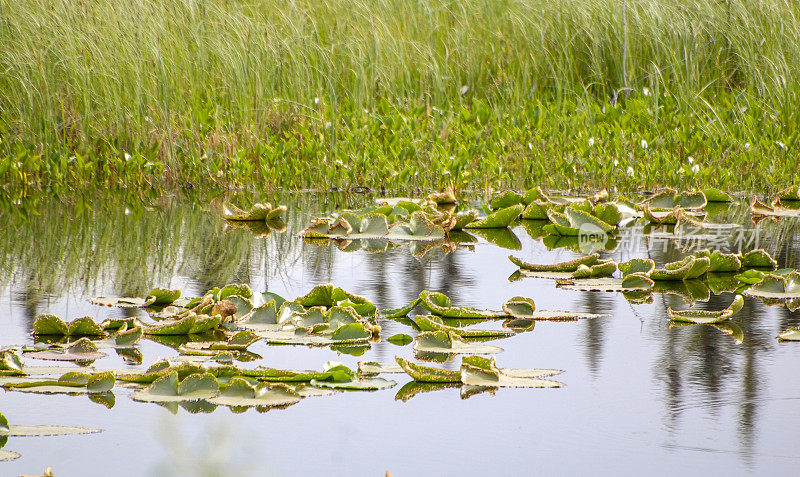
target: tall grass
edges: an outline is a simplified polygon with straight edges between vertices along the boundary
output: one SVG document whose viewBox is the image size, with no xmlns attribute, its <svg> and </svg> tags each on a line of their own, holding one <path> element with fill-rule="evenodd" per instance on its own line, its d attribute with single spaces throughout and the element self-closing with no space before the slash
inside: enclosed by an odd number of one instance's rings
<svg viewBox="0 0 800 477">
<path fill-rule="evenodd" d="M 231 157 L 269 135 L 293 134 L 299 122 L 324 135 L 329 154 L 335 153 L 337 130 L 325 131 L 325 123 L 339 124 L 344 112 L 373 111 L 384 103 L 402 107 L 451 108 L 479 99 L 498 114 L 542 100 L 551 104 L 603 104 L 628 95 L 623 85 L 669 95 L 696 115 L 699 128 L 726 128 L 731 120 L 717 117 L 731 108 L 756 110 L 753 122 L 767 121 L 789 130 L 800 122 L 795 110 L 800 98 L 800 3 L 781 0 L 625 0 L 288 0 L 0 0 L 0 137 L 5 155 L 19 155 L 20 148 L 44 155 L 35 161 L 55 161 L 60 152 L 86 153 L 136 151 L 148 157 L 167 158 L 167 168 L 179 168 L 186 155 L 220 154 Z M 733 97 L 737 104 L 717 104 L 718 93 Z M 627 34 L 626 66 L 622 64 L 623 31 Z"/>
</svg>

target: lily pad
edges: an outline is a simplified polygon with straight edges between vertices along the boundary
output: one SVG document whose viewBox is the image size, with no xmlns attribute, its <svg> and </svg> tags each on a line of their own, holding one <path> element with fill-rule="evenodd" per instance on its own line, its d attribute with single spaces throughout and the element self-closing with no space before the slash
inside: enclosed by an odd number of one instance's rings
<svg viewBox="0 0 800 477">
<path fill-rule="evenodd" d="M 534 299 L 520 296 L 516 296 L 505 302 L 502 307 L 505 313 L 515 318 L 529 318 L 535 310 Z"/>
<path fill-rule="evenodd" d="M 148 292 L 147 299 L 154 298 L 152 304 L 157 306 L 162 305 L 167 305 L 172 304 L 175 300 L 179 299 L 181 295 L 181 289 L 176 289 L 154 288 Z"/>
<path fill-rule="evenodd" d="M 468 329 L 450 326 L 443 324 L 441 318 L 432 315 L 416 316 L 414 320 L 419 329 L 423 331 L 441 331 L 448 332 L 463 338 L 498 338 L 510 336 L 515 333 L 505 330 Z"/>
<path fill-rule="evenodd" d="M 496 367 L 494 358 L 485 358 L 475 356 L 462 358 L 462 363 L 460 372 L 462 384 L 471 386 L 502 387 L 554 388 L 564 386 L 559 382 L 551 380 L 525 376 L 518 374 L 508 374 L 502 370 Z"/>
<path fill-rule="evenodd" d="M 317 387 L 344 390 L 374 391 L 376 390 L 387 389 L 395 386 L 396 382 L 391 380 L 387 380 L 383 378 L 365 378 L 346 382 L 312 380 L 310 384 Z"/>
<path fill-rule="evenodd" d="M 219 394 L 219 385 L 216 378 L 211 373 L 191 374 L 179 382 L 177 370 L 158 378 L 146 389 L 135 393 L 131 396 L 135 401 L 152 402 L 169 402 L 188 401 L 213 398 Z"/>
<path fill-rule="evenodd" d="M 395 359 L 403 370 L 416 381 L 434 383 L 461 383 L 461 375 L 460 371 L 455 371 L 419 365 L 399 357 L 395 355 Z"/>
<path fill-rule="evenodd" d="M 623 277 L 634 273 L 649 276 L 651 272 L 655 269 L 655 262 L 651 259 L 632 259 L 628 261 L 618 264 L 618 269 L 623 273 Z"/>
<path fill-rule="evenodd" d="M 652 280 L 646 276 L 635 273 L 627 276 L 621 279 L 617 278 L 600 278 L 575 280 L 558 280 L 558 287 L 571 290 L 580 291 L 609 292 L 624 292 L 647 291 L 653 288 L 654 284 Z"/>
<path fill-rule="evenodd" d="M 782 332 L 778 335 L 778 341 L 800 341 L 800 327 L 794 327 L 786 330 Z"/>
<path fill-rule="evenodd" d="M 525 204 L 523 196 L 512 190 L 506 190 L 494 196 L 489 203 L 489 207 L 494 210 L 504 209 L 519 204 Z"/>
<path fill-rule="evenodd" d="M 758 282 L 745 291 L 744 294 L 755 297 L 769 299 L 790 299 L 800 297 L 800 273 L 795 272 L 788 275 L 767 274 Z"/>
<path fill-rule="evenodd" d="M 229 384 L 218 396 L 206 399 L 213 404 L 235 407 L 240 406 L 270 407 L 287 406 L 298 402 L 303 398 L 300 394 L 292 388 L 284 384 L 263 384 L 255 386 L 244 379 L 239 377 L 231 379 Z"/>
<path fill-rule="evenodd" d="M 592 266 L 597 264 L 599 261 L 599 254 L 592 254 L 571 260 L 552 264 L 535 264 L 526 262 L 513 256 L 508 256 L 509 260 L 521 269 L 532 271 L 553 272 L 573 272 L 577 270 L 580 265 Z"/>
<path fill-rule="evenodd" d="M 423 332 L 417 335 L 414 342 L 414 349 L 419 352 L 445 354 L 490 354 L 502 352 L 502 348 L 478 344 L 468 343 L 464 341 L 452 332 L 438 331 L 434 332 Z"/>
<path fill-rule="evenodd" d="M 136 308 L 149 306 L 154 303 L 155 299 L 154 297 L 145 298 L 133 297 L 96 297 L 89 300 L 92 304 L 103 306 L 129 308 Z"/>
<path fill-rule="evenodd" d="M 413 341 L 413 337 L 409 336 L 410 335 L 399 333 L 401 334 L 396 334 L 386 339 L 386 341 L 398 346 L 404 346 L 411 343 Z"/>
<path fill-rule="evenodd" d="M 730 319 L 736 313 L 742 309 L 744 302 L 742 295 L 736 295 L 731 305 L 726 309 L 719 311 L 693 310 L 673 310 L 670 306 L 666 312 L 672 320 L 702 324 L 718 323 Z"/>
<path fill-rule="evenodd" d="M 506 228 L 515 220 L 520 217 L 524 208 L 523 204 L 518 204 L 513 206 L 498 210 L 483 218 L 470 223 L 465 228 L 469 229 L 488 228 Z"/>
<path fill-rule="evenodd" d="M 99 352 L 97 346 L 92 341 L 87 338 L 83 337 L 68 346 L 40 351 L 35 351 L 24 352 L 25 355 L 38 359 L 62 361 L 89 362 L 105 357 L 105 353 Z"/>
</svg>

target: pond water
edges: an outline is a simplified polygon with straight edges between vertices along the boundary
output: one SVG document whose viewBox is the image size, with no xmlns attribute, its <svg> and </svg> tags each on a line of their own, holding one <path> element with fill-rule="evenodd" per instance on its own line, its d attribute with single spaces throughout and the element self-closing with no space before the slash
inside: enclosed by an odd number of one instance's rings
<svg viewBox="0 0 800 477">
<path fill-rule="evenodd" d="M 0 297 L 0 346 L 32 344 L 32 322 L 40 313 L 54 313 L 68 320 L 91 314 L 97 321 L 142 312 L 95 306 L 87 300 L 94 296 L 140 296 L 155 286 L 182 288 L 184 296 L 199 296 L 212 287 L 238 281 L 292 299 L 325 282 L 367 297 L 381 309 L 401 307 L 425 289 L 446 293 L 455 304 L 495 309 L 517 294 L 535 299 L 537 309 L 603 313 L 609 317 L 566 322 L 537 322 L 532 331 L 489 343 L 504 348 L 496 357 L 498 366 L 512 368 L 557 368 L 566 371 L 555 378 L 565 386 L 554 389 L 500 389 L 467 397 L 456 387 L 417 394 L 405 401 L 396 397 L 412 378 L 404 374 L 382 375 L 398 382 L 392 389 L 311 397 L 284 409 L 235 413 L 224 407 L 203 415 L 132 401 L 129 389 L 116 386 L 116 402 L 110 409 L 83 396 L 43 395 L 1 390 L 0 410 L 12 424 L 76 425 L 104 429 L 100 434 L 60 437 L 11 437 L 3 449 L 21 453 L 20 459 L 0 463 L 0 475 L 41 472 L 50 465 L 57 475 L 266 475 L 316 474 L 393 475 L 481 475 L 505 469 L 514 474 L 675 474 L 680 473 L 771 474 L 792 472 L 800 463 L 800 343 L 779 343 L 775 336 L 786 328 L 800 325 L 800 313 L 746 297 L 745 306 L 732 320 L 742 341 L 711 326 L 669 327 L 666 308 L 689 306 L 677 293 L 655 293 L 651 303 L 632 304 L 620 293 L 579 292 L 558 288 L 553 280 L 529 278 L 508 280 L 517 269 L 506 257 L 512 253 L 530 262 L 549 263 L 577 257 L 581 253 L 540 239 L 535 224 L 517 224 L 512 237 L 490 238 L 509 249 L 480 238 L 470 246 L 424 250 L 403 245 L 377 250 L 342 251 L 333 243 L 306 243 L 296 235 L 310 223 L 312 215 L 371 201 L 366 195 L 296 193 L 271 198 L 289 206 L 285 230 L 262 233 L 227 226 L 214 205 L 183 198 L 138 199 L 124 196 L 96 197 L 66 204 L 47 198 L 8 207 L 0 219 L 3 252 Z M 252 345 L 249 349 L 264 358 L 253 363 L 288 369 L 320 369 L 327 360 L 341 361 L 354 369 L 363 359 L 393 365 L 395 355 L 413 359 L 412 345 L 398 346 L 382 340 L 359 357 L 318 347 Z M 800 268 L 799 230 L 792 221 L 750 223 L 746 207 L 732 207 L 716 215 L 745 225 L 750 249 L 757 244 L 773 253 L 782 267 Z M 652 257 L 658 265 L 681 258 L 692 244 L 671 239 L 661 231 L 634 226 L 602 255 L 621 261 L 636 257 Z M 172 348 L 144 338 L 138 345 L 144 368 L 160 358 L 179 354 Z M 732 293 L 699 296 L 698 306 L 717 311 L 731 304 Z M 415 331 L 397 321 L 381 319 L 382 337 Z M 113 353 L 93 364 L 98 368 L 116 369 L 134 366 Z M 442 366 L 458 370 L 458 357 Z"/>
</svg>

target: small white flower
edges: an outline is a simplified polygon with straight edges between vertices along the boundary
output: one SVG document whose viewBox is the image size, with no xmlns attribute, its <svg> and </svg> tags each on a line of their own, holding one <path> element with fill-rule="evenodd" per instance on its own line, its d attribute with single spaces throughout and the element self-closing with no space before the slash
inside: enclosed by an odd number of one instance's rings
<svg viewBox="0 0 800 477">
<path fill-rule="evenodd" d="M 775 141 L 776 145 L 785 151 L 787 150 L 787 146 L 782 142 L 779 141 Z"/>
<path fill-rule="evenodd" d="M 588 140 L 588 146 L 591 147 L 595 144 L 595 139 L 592 137 L 591 136 Z"/>
<path fill-rule="evenodd" d="M 444 170 L 442 174 L 445 176 L 447 176 L 451 175 L 451 172 L 448 170 Z"/>
<path fill-rule="evenodd" d="M 648 143 L 643 139 L 640 144 L 641 148 L 643 149 L 647 149 L 648 147 Z"/>
<path fill-rule="evenodd" d="M 315 97 L 314 99 L 314 103 L 315 105 L 319 105 L 320 101 L 320 98 L 319 97 Z"/>
<path fill-rule="evenodd" d="M 748 142 L 744 144 L 744 148 L 745 150 L 749 150 L 751 146 L 752 145 Z"/>
<path fill-rule="evenodd" d="M 332 125 L 332 123 L 330 122 L 326 122 L 324 127 L 326 128 L 324 129 L 330 129 Z"/>
<path fill-rule="evenodd" d="M 687 160 L 689 164 L 693 164 L 694 162 L 694 158 L 692 156 L 688 156 Z"/>
<path fill-rule="evenodd" d="M 533 150 L 533 146 L 531 142 L 528 142 L 527 147 L 528 145 L 529 150 L 533 151 L 531 150 Z"/>
<path fill-rule="evenodd" d="M 460 94 L 463 95 L 467 93 L 469 89 L 470 88 L 466 85 L 465 85 L 460 88 Z"/>
<path fill-rule="evenodd" d="M 644 96 L 649 97 L 650 95 L 650 91 L 648 87 L 644 87 L 642 91 Z"/>
<path fill-rule="evenodd" d="M 627 170 L 627 174 L 631 177 L 635 176 L 634 175 L 634 169 L 630 166 L 628 166 Z"/>
<path fill-rule="evenodd" d="M 132 156 L 128 153 L 124 153 L 124 158 L 125 162 L 129 162 L 131 160 Z"/>
<path fill-rule="evenodd" d="M 700 167 L 698 164 L 694 164 L 691 169 L 694 174 L 695 174 L 699 173 L 700 169 Z"/>
<path fill-rule="evenodd" d="M 619 161 L 616 159 L 614 159 L 613 164 L 615 167 L 619 165 Z"/>
<path fill-rule="evenodd" d="M 130 209 L 126 207 L 124 211 L 124 215 L 126 215 L 126 216 L 131 214 L 131 210 Z"/>
</svg>

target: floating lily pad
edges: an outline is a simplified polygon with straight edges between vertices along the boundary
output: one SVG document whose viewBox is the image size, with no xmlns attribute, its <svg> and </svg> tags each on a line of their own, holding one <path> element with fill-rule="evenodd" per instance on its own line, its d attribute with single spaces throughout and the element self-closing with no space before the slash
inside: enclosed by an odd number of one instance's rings
<svg viewBox="0 0 800 477">
<path fill-rule="evenodd" d="M 450 388 L 458 387 L 461 383 L 437 383 L 423 382 L 412 380 L 399 389 L 395 396 L 395 400 L 406 402 L 415 396 L 424 393 Z"/>
<path fill-rule="evenodd" d="M 623 273 L 623 277 L 635 273 L 647 276 L 655 269 L 655 262 L 651 259 L 632 259 L 628 261 L 618 264 L 618 269 Z"/>
<path fill-rule="evenodd" d="M 448 318 L 482 318 L 501 317 L 505 315 L 499 312 L 488 310 L 483 310 L 467 307 L 462 307 L 452 306 L 450 298 L 443 294 L 436 292 L 430 292 L 426 290 L 420 293 L 420 304 L 423 308 L 436 315 Z"/>
<path fill-rule="evenodd" d="M 741 263 L 742 267 L 765 268 L 773 268 L 777 266 L 777 262 L 769 253 L 762 249 L 757 249 L 746 253 L 741 256 Z"/>
<path fill-rule="evenodd" d="M 349 390 L 372 391 L 391 388 L 395 386 L 396 382 L 391 380 L 387 380 L 383 378 L 367 378 L 344 382 L 326 381 L 312 380 L 310 383 L 312 386 L 342 390 Z"/>
<path fill-rule="evenodd" d="M 513 317 L 518 318 L 529 318 L 535 310 L 535 304 L 533 299 L 519 296 L 516 296 L 505 302 L 502 307 L 504 312 Z"/>
<path fill-rule="evenodd" d="M 485 358 L 474 356 L 462 358 L 462 363 L 460 371 L 461 381 L 464 385 L 475 386 L 499 387 L 555 388 L 563 386 L 563 384 L 552 380 L 526 376 L 521 375 L 521 373 L 509 374 L 496 367 L 494 358 Z"/>
<path fill-rule="evenodd" d="M 154 303 L 155 299 L 154 297 L 145 298 L 133 297 L 96 297 L 89 300 L 93 304 L 103 306 L 129 308 L 136 308 L 149 306 Z"/>
<path fill-rule="evenodd" d="M 523 196 L 512 190 L 506 190 L 494 196 L 489 203 L 489 207 L 494 210 L 504 209 L 519 204 L 525 204 Z"/>
<path fill-rule="evenodd" d="M 299 393 L 289 386 L 282 384 L 265 384 L 254 386 L 246 380 L 241 378 L 232 378 L 228 386 L 217 396 L 206 400 L 214 404 L 234 407 L 239 406 L 273 407 L 290 405 L 299 402 L 302 397 Z"/>
<path fill-rule="evenodd" d="M 395 355 L 395 359 L 403 370 L 416 381 L 434 383 L 461 383 L 461 378 L 460 371 L 455 371 L 419 365 L 399 357 Z"/>
<path fill-rule="evenodd" d="M 444 354 L 489 354 L 502 352 L 502 348 L 465 342 L 452 332 L 437 331 L 435 332 L 423 332 L 417 335 L 414 342 L 414 349 L 420 352 Z"/>
<path fill-rule="evenodd" d="M 450 326 L 443 324 L 442 319 L 436 316 L 430 315 L 416 316 L 414 320 L 419 329 L 423 331 L 442 331 L 451 333 L 459 336 L 463 338 L 498 338 L 510 336 L 515 333 L 505 330 L 469 329 Z"/>
<path fill-rule="evenodd" d="M 177 370 L 158 378 L 146 389 L 135 393 L 131 396 L 135 401 L 152 402 L 167 402 L 190 401 L 215 397 L 219 392 L 219 385 L 216 378 L 210 373 L 192 374 L 179 381 Z"/>
<path fill-rule="evenodd" d="M 719 311 L 693 310 L 673 310 L 670 306 L 666 312 L 672 320 L 702 324 L 718 323 L 730 319 L 736 313 L 742 309 L 744 302 L 742 295 L 736 295 L 731 305 L 726 309 Z"/>
<path fill-rule="evenodd" d="M 358 361 L 358 374 L 361 376 L 375 376 L 381 374 L 394 374 L 405 373 L 402 367 L 395 365 L 384 365 L 375 361 Z"/>
<path fill-rule="evenodd" d="M 404 346 L 411 343 L 413 339 L 410 335 L 399 333 L 401 334 L 396 334 L 386 339 L 386 341 L 398 346 Z"/>
<path fill-rule="evenodd" d="M 67 346 L 39 351 L 28 351 L 23 354 L 35 358 L 40 359 L 62 361 L 89 362 L 99 359 L 106 356 L 106 354 L 98 351 L 97 346 L 92 341 L 84 337 Z"/>
<path fill-rule="evenodd" d="M 604 278 L 559 280 L 557 286 L 561 288 L 578 291 L 611 292 L 622 292 L 647 291 L 653 288 L 654 284 L 652 280 L 646 276 L 634 273 L 621 279 L 617 278 Z"/>
<path fill-rule="evenodd" d="M 793 327 L 795 328 L 790 328 L 782 332 L 778 336 L 778 341 L 800 341 L 800 327 Z"/>
<path fill-rule="evenodd" d="M 769 299 L 785 299 L 800 298 L 800 273 L 795 272 L 788 275 L 767 274 L 758 282 L 745 291 L 744 294 L 755 297 Z"/>
<path fill-rule="evenodd" d="M 453 189 L 449 187 L 440 192 L 434 192 L 429 194 L 428 198 L 432 201 L 437 204 L 454 204 L 457 202 Z"/>
<path fill-rule="evenodd" d="M 597 264 L 599 261 L 599 254 L 592 254 L 571 260 L 552 264 L 535 264 L 526 262 L 513 256 L 508 256 L 509 260 L 521 269 L 532 271 L 547 272 L 573 272 L 577 270 L 580 265 L 592 266 Z"/>
<path fill-rule="evenodd" d="M 513 206 L 498 210 L 483 218 L 470 223 L 465 228 L 469 229 L 488 228 L 506 228 L 515 220 L 520 217 L 524 208 L 523 204 L 518 204 Z"/>
<path fill-rule="evenodd" d="M 150 300 L 151 297 L 154 298 L 152 305 L 167 305 L 171 304 L 181 296 L 181 289 L 176 289 L 154 288 L 148 292 L 147 296 L 147 300 Z"/>
</svg>

